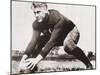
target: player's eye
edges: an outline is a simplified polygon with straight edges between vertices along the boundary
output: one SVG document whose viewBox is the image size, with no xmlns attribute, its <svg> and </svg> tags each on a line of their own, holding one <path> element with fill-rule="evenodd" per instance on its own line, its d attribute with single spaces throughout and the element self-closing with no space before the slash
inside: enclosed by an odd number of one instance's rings
<svg viewBox="0 0 100 75">
<path fill-rule="evenodd" d="M 39 12 L 41 11 L 37 11 L 37 14 L 41 13 Z"/>
<path fill-rule="evenodd" d="M 33 13 L 36 14 L 36 12 Z"/>
<path fill-rule="evenodd" d="M 35 12 L 33 13 L 35 14 L 39 14 L 41 12 L 39 11 Z"/>
</svg>

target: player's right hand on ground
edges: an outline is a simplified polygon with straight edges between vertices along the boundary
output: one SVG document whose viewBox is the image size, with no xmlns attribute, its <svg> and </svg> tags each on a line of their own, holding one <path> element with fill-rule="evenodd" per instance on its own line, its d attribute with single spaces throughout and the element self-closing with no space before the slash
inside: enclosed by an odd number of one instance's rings
<svg viewBox="0 0 100 75">
<path fill-rule="evenodd" d="M 26 60 L 25 60 L 28 56 L 27 55 L 23 55 L 23 56 L 19 64 L 18 69 L 19 74 L 21 71 L 22 70 L 26 69 L 25 63 L 26 65 Z"/>
<path fill-rule="evenodd" d="M 22 61 L 19 63 L 18 70 L 19 74 L 20 73 L 22 69 L 22 64 L 23 66 L 24 61 Z"/>
</svg>

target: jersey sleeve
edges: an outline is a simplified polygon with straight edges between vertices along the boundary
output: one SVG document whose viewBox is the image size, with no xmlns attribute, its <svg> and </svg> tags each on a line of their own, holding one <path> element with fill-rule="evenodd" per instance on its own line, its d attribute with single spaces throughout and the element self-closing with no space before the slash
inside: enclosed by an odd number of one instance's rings
<svg viewBox="0 0 100 75">
<path fill-rule="evenodd" d="M 32 38 L 27 47 L 24 53 L 25 54 L 29 56 L 32 54 L 33 50 L 35 50 L 35 47 L 40 36 L 40 32 L 41 33 L 38 29 L 33 27 L 33 31 Z M 33 26 L 33 25 L 32 24 L 32 26 Z"/>
<path fill-rule="evenodd" d="M 55 26 L 53 31 L 51 35 L 51 38 L 50 39 L 44 47 L 42 51 L 40 53 L 43 57 L 47 57 L 46 56 L 49 52 L 56 44 L 59 39 L 59 37 L 62 35 L 59 35 L 63 33 L 63 26 L 60 26 L 63 24 L 64 20 L 63 18 L 60 18 L 58 22 Z"/>
</svg>

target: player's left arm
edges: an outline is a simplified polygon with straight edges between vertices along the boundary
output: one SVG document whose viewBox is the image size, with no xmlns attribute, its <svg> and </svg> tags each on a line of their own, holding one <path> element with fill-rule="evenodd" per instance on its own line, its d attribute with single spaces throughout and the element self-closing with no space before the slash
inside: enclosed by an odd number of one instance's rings
<svg viewBox="0 0 100 75">
<path fill-rule="evenodd" d="M 55 26 L 53 31 L 51 35 L 51 37 L 42 50 L 39 55 L 42 59 L 46 57 L 50 50 L 55 46 L 59 39 L 59 38 L 63 32 L 64 27 L 62 26 L 64 22 L 64 19 L 62 18 L 60 18 L 58 22 Z M 38 55 L 37 58 L 38 60 Z M 40 58 L 40 60 L 41 60 L 41 59 Z"/>
</svg>

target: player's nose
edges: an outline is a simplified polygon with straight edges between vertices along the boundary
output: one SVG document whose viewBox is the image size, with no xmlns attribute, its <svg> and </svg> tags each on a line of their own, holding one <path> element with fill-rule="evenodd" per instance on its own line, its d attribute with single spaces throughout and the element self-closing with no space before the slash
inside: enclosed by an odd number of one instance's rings
<svg viewBox="0 0 100 75">
<path fill-rule="evenodd" d="M 36 17 L 39 17 L 39 14 L 35 14 Z"/>
</svg>

